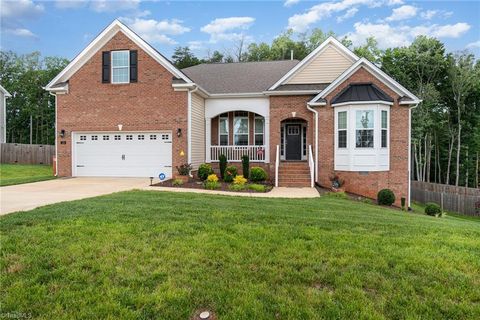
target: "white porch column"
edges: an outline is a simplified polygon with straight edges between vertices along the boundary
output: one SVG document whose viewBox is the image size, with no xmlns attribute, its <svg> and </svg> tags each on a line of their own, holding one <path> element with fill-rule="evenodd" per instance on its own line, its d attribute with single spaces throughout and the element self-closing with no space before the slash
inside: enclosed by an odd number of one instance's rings
<svg viewBox="0 0 480 320">
<path fill-rule="evenodd" d="M 265 153 L 265 163 L 269 163 L 270 161 L 270 118 L 268 117 L 264 117 L 264 124 L 265 122 L 264 131 L 264 135 Z"/>
<path fill-rule="evenodd" d="M 205 161 L 206 163 L 210 163 L 211 161 L 211 150 L 210 152 L 211 146 L 211 122 L 212 118 L 206 117 L 205 120 L 206 121 L 205 126 L 205 140 L 206 138 L 205 145 L 205 149 L 206 147 L 205 154 Z"/>
</svg>

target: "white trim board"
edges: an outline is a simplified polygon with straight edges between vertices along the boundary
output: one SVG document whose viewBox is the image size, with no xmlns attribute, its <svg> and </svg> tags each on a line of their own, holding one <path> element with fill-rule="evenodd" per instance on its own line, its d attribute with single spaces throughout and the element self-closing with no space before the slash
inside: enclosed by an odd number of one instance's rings
<svg viewBox="0 0 480 320">
<path fill-rule="evenodd" d="M 336 39 L 331 36 L 320 45 L 314 50 L 306 57 L 296 65 L 279 80 L 272 86 L 268 89 L 269 91 L 274 90 L 279 86 L 291 78 L 294 74 L 302 69 L 306 65 L 316 56 L 322 52 L 330 44 L 334 46 L 337 51 L 353 61 L 352 62 L 359 60 L 359 57 L 347 48 L 340 42 Z"/>
<path fill-rule="evenodd" d="M 124 34 L 143 50 L 175 76 L 182 79 L 188 83 L 192 83 L 192 81 L 150 45 L 141 38 L 124 24 L 117 19 L 116 19 L 108 26 L 83 50 L 52 80 L 47 85 L 45 88 L 48 91 L 54 91 L 51 86 L 66 81 L 75 73 L 119 31 Z"/>
</svg>

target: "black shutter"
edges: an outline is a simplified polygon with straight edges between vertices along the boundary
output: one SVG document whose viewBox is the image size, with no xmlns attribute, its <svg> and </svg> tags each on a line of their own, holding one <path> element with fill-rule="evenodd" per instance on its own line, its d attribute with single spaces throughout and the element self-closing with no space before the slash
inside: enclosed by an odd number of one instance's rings
<svg viewBox="0 0 480 320">
<path fill-rule="evenodd" d="M 102 53 L 102 83 L 110 83 L 110 51 L 105 51 L 103 52 Z"/>
<path fill-rule="evenodd" d="M 131 50 L 130 53 L 130 82 L 137 82 L 138 74 L 138 67 L 137 50 Z"/>
</svg>

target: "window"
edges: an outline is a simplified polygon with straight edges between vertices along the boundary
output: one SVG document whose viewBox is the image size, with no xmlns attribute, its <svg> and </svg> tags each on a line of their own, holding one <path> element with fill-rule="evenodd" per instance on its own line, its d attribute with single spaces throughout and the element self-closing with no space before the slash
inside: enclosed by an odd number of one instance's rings
<svg viewBox="0 0 480 320">
<path fill-rule="evenodd" d="M 347 112 L 345 111 L 340 111 L 342 112 L 338 112 L 337 120 L 338 140 L 338 148 L 347 148 Z"/>
<path fill-rule="evenodd" d="M 95 141 L 98 140 L 98 136 L 96 135 L 92 135 L 91 138 L 91 140 Z"/>
<path fill-rule="evenodd" d="M 259 117 L 255 117 L 254 128 L 254 144 L 257 145 L 263 145 L 264 143 L 264 119 L 265 118 L 257 116 Z"/>
<path fill-rule="evenodd" d="M 156 140 L 157 139 L 157 135 L 153 134 L 151 135 L 150 136 L 150 140 Z"/>
<path fill-rule="evenodd" d="M 388 132 L 388 115 L 387 111 L 383 110 L 381 112 L 381 147 L 383 148 L 387 148 Z"/>
<path fill-rule="evenodd" d="M 299 135 L 300 133 L 300 128 L 299 124 L 298 126 L 293 126 L 291 125 L 286 128 L 288 128 L 287 131 L 287 135 Z"/>
<path fill-rule="evenodd" d="M 374 148 L 374 110 L 357 110 L 356 113 L 356 148 Z"/>
<path fill-rule="evenodd" d="M 281 139 L 281 143 L 280 152 L 282 157 L 284 156 L 284 152 L 285 146 L 284 142 L 285 138 L 284 137 L 285 131 L 285 127 L 283 124 L 281 127 L 281 133 L 280 137 Z"/>
<path fill-rule="evenodd" d="M 129 83 L 130 76 L 129 73 L 130 66 L 129 65 L 129 57 L 130 55 L 128 50 L 123 51 L 111 51 L 112 69 L 112 83 Z"/>
<path fill-rule="evenodd" d="M 234 144 L 237 145 L 248 145 L 249 143 L 249 125 L 248 112 L 235 112 L 234 123 L 233 121 L 234 137 Z"/>
<path fill-rule="evenodd" d="M 219 116 L 219 145 L 228 145 L 228 133 L 229 129 L 228 120 L 228 115 L 229 114 L 225 113 Z"/>
<path fill-rule="evenodd" d="M 306 132 L 307 134 L 307 128 L 306 126 L 302 126 L 302 132 L 303 148 L 303 156 L 305 156 L 306 158 L 307 152 L 307 137 Z"/>
<path fill-rule="evenodd" d="M 169 140 L 169 134 L 162 134 L 161 137 L 162 140 Z"/>
<path fill-rule="evenodd" d="M 109 135 L 103 135 L 103 140 L 109 140 Z"/>
<path fill-rule="evenodd" d="M 140 140 L 144 140 L 144 136 L 145 135 L 141 134 L 137 136 L 137 139 Z"/>
<path fill-rule="evenodd" d="M 80 138 L 81 141 L 85 141 L 86 140 L 86 136 L 85 135 L 81 135 Z"/>
<path fill-rule="evenodd" d="M 114 135 L 114 140 L 121 140 L 121 136 L 119 135 Z"/>
<path fill-rule="evenodd" d="M 133 135 L 126 135 L 126 140 L 133 140 Z"/>
</svg>

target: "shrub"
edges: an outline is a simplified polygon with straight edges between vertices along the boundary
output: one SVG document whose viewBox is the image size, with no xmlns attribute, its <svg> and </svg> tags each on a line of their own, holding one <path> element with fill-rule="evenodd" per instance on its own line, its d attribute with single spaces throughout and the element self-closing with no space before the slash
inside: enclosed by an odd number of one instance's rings
<svg viewBox="0 0 480 320">
<path fill-rule="evenodd" d="M 395 201 L 395 196 L 392 190 L 388 189 L 382 189 L 377 193 L 378 204 L 383 205 L 391 206 Z"/>
<path fill-rule="evenodd" d="M 199 166 L 197 176 L 198 174 L 199 179 L 203 180 L 202 181 L 206 180 L 208 176 L 214 173 L 214 172 L 210 164 L 204 163 Z"/>
<path fill-rule="evenodd" d="M 205 181 L 204 185 L 205 189 L 214 190 L 220 188 L 220 183 L 217 181 Z"/>
<path fill-rule="evenodd" d="M 184 181 L 180 179 L 173 179 L 172 182 L 172 186 L 178 187 L 183 185 L 184 183 Z"/>
<path fill-rule="evenodd" d="M 435 203 L 427 203 L 425 208 L 425 212 L 427 215 L 434 216 L 441 215 L 441 209 L 439 205 Z"/>
<path fill-rule="evenodd" d="M 218 182 L 219 179 L 218 178 L 216 174 L 212 174 L 208 175 L 208 176 L 206 180 L 209 182 Z"/>
<path fill-rule="evenodd" d="M 247 181 L 247 179 L 242 175 L 237 175 L 233 180 L 233 184 L 240 185 L 245 185 Z"/>
<path fill-rule="evenodd" d="M 233 191 L 242 191 L 246 189 L 246 185 L 244 184 L 231 184 L 229 187 L 230 190 Z"/>
<path fill-rule="evenodd" d="M 192 168 L 191 164 L 186 163 L 179 166 L 176 166 L 177 172 L 178 170 L 179 175 L 184 176 L 190 175 L 189 174 L 192 169 Z"/>
<path fill-rule="evenodd" d="M 243 157 L 242 155 L 242 166 L 243 178 L 244 176 L 247 180 L 249 177 L 249 157 L 248 155 L 244 155 Z"/>
<path fill-rule="evenodd" d="M 232 166 L 227 166 L 224 172 L 224 178 L 223 178 L 225 182 L 232 182 L 233 180 L 237 175 L 237 169 L 236 167 L 231 165 Z"/>
<path fill-rule="evenodd" d="M 265 181 L 267 178 L 267 174 L 263 168 L 259 167 L 252 167 L 250 170 L 250 180 L 256 182 Z"/>
<path fill-rule="evenodd" d="M 249 186 L 248 184 L 248 189 L 249 189 L 256 192 L 266 192 L 266 186 L 261 184 L 250 184 Z"/>
<path fill-rule="evenodd" d="M 219 163 L 220 175 L 222 179 L 223 180 L 225 179 L 224 175 L 227 165 L 227 159 L 225 155 L 221 154 L 219 157 Z"/>
</svg>

